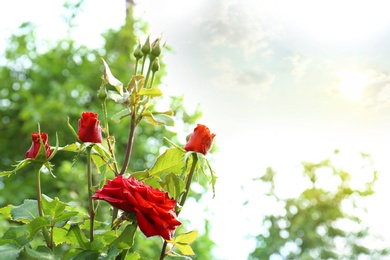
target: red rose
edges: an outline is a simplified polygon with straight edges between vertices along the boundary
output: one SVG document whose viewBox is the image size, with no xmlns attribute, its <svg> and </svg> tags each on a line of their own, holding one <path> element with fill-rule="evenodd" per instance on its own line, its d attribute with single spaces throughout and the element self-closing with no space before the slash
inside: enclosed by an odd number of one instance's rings
<svg viewBox="0 0 390 260">
<path fill-rule="evenodd" d="M 215 134 L 211 134 L 209 128 L 203 125 L 199 124 L 197 124 L 197 126 L 194 130 L 193 134 L 190 137 L 187 143 L 184 148 L 187 151 L 192 151 L 201 153 L 205 155 L 207 154 L 211 147 L 213 140 L 216 135 Z"/>
<path fill-rule="evenodd" d="M 32 144 L 30 148 L 26 153 L 26 158 L 28 158 L 35 159 L 39 151 L 40 147 L 41 144 L 40 139 L 42 139 L 42 143 L 45 145 L 46 153 L 46 159 L 50 157 L 52 153 L 52 152 L 50 149 L 50 144 L 48 141 L 48 135 L 45 133 L 41 133 L 33 132 L 32 135 Z"/>
<path fill-rule="evenodd" d="M 91 112 L 83 112 L 82 115 L 81 119 L 79 119 L 78 124 L 79 129 L 78 130 L 78 136 L 82 142 L 102 143 L 102 138 L 100 122 L 97 118 L 98 118 L 98 114 Z"/>
<path fill-rule="evenodd" d="M 147 237 L 158 235 L 162 237 L 166 240 L 172 239 L 175 228 L 182 224 L 177 219 L 175 211 L 176 201 L 169 198 L 167 193 L 154 188 L 139 181 L 134 178 L 123 178 L 121 174 L 112 180 L 108 180 L 108 183 L 101 189 L 96 191 L 92 198 L 96 200 L 104 200 L 108 202 L 113 206 L 126 212 L 135 212 L 140 229 L 145 235 Z"/>
</svg>

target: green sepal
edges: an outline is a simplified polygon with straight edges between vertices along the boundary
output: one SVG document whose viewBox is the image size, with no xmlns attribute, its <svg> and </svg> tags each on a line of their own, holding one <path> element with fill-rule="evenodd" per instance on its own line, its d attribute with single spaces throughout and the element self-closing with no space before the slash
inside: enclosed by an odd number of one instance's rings
<svg viewBox="0 0 390 260">
<path fill-rule="evenodd" d="M 104 81 L 114 87 L 116 87 L 115 88 L 122 97 L 123 95 L 123 83 L 121 83 L 118 79 L 113 76 L 109 67 L 105 60 L 102 58 L 101 57 L 103 64 L 104 68 L 103 79 Z"/>
<path fill-rule="evenodd" d="M 211 167 L 211 166 L 206 157 L 201 153 L 190 151 L 186 152 L 185 156 L 186 168 L 192 163 L 191 155 L 196 156 L 199 162 L 199 165 L 196 165 L 196 171 L 200 169 L 202 173 L 206 176 L 207 176 L 207 170 L 210 174 L 210 176 L 208 179 L 212 187 L 213 197 L 215 197 L 215 187 L 217 176 L 216 178 L 215 172 Z"/>
<path fill-rule="evenodd" d="M 17 172 L 19 170 L 23 168 L 27 165 L 33 162 L 33 160 L 29 158 L 28 158 L 19 162 L 18 164 L 14 165 L 14 169 L 10 171 L 6 171 L 0 172 L 0 177 L 3 177 L 8 176 L 12 174 Z"/>
<path fill-rule="evenodd" d="M 70 123 L 69 121 L 69 117 L 67 117 L 67 125 L 70 130 L 72 134 L 76 139 L 77 141 L 81 143 L 82 142 L 79 138 L 77 133 Z"/>
</svg>

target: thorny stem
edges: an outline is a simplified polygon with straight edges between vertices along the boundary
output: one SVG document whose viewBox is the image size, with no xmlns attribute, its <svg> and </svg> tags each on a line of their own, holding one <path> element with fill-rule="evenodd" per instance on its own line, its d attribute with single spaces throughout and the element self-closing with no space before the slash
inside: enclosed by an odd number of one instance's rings
<svg viewBox="0 0 390 260">
<path fill-rule="evenodd" d="M 196 153 L 193 153 L 192 156 L 193 156 L 193 160 L 190 171 L 187 178 L 185 190 L 184 194 L 182 196 L 178 206 L 176 210 L 176 215 L 178 216 L 181 211 L 181 210 L 185 203 L 190 189 L 190 184 L 191 186 L 193 176 L 195 172 L 196 165 L 198 161 L 198 158 Z M 166 254 L 167 241 L 165 240 L 163 244 L 160 256 L 160 260 L 162 260 L 165 258 Z"/>
<path fill-rule="evenodd" d="M 40 167 L 37 167 L 35 164 L 34 166 L 36 173 L 36 188 L 37 196 L 38 208 L 39 216 L 41 217 L 45 216 L 44 215 L 42 207 L 42 195 L 41 191 L 40 174 Z M 52 249 L 52 244 L 47 230 L 46 227 L 44 227 L 43 226 L 42 231 L 47 247 L 51 249 Z"/>
<path fill-rule="evenodd" d="M 94 220 L 95 214 L 94 203 L 92 197 L 92 186 L 93 186 L 92 182 L 92 178 L 91 159 L 91 152 L 92 146 L 89 146 L 87 149 L 87 167 L 88 187 L 88 195 L 89 205 L 90 225 L 90 242 L 93 242 L 94 238 Z"/>
</svg>

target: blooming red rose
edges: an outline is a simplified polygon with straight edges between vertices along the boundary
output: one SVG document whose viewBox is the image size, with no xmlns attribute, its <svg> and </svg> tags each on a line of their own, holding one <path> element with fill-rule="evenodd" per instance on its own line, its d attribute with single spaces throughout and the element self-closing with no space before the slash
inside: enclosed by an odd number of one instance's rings
<svg viewBox="0 0 390 260">
<path fill-rule="evenodd" d="M 81 119 L 79 119 L 78 124 L 78 136 L 82 142 L 102 143 L 102 138 L 100 122 L 98 119 L 98 114 L 91 112 L 83 112 L 82 115 Z"/>
<path fill-rule="evenodd" d="M 182 224 L 177 218 L 175 211 L 176 201 L 169 198 L 167 193 L 154 188 L 139 181 L 134 178 L 123 178 L 121 174 L 112 180 L 108 180 L 108 183 L 101 189 L 96 191 L 92 198 L 96 200 L 104 200 L 108 202 L 113 206 L 126 212 L 135 212 L 140 229 L 145 235 L 147 237 L 158 235 L 162 237 L 166 240 L 172 239 L 175 228 Z"/>
<path fill-rule="evenodd" d="M 26 153 L 26 158 L 28 158 L 35 159 L 39 151 L 40 147 L 41 144 L 40 139 L 42 139 L 42 143 L 44 144 L 46 152 L 46 159 L 50 157 L 52 153 L 52 152 L 50 149 L 50 144 L 48 141 L 48 135 L 45 133 L 41 133 L 33 132 L 32 135 L 32 144 L 30 148 Z"/>
<path fill-rule="evenodd" d="M 213 140 L 216 135 L 215 134 L 211 134 L 209 128 L 204 125 L 200 124 L 197 124 L 197 126 L 194 130 L 193 134 L 190 137 L 187 143 L 184 148 L 187 151 L 192 151 L 201 153 L 205 155 L 207 154 L 210 149 L 212 145 Z"/>
</svg>

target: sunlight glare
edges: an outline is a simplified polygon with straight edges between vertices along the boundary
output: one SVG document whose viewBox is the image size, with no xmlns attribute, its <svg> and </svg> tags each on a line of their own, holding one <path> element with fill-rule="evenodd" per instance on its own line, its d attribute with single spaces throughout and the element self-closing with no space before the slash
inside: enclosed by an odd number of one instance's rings
<svg viewBox="0 0 390 260">
<path fill-rule="evenodd" d="M 363 72 L 355 71 L 343 71 L 339 73 L 339 80 L 336 84 L 336 90 L 342 93 L 345 97 L 356 100 L 361 100 L 362 97 L 366 86 L 368 82 L 368 75 L 364 74 Z"/>
</svg>

